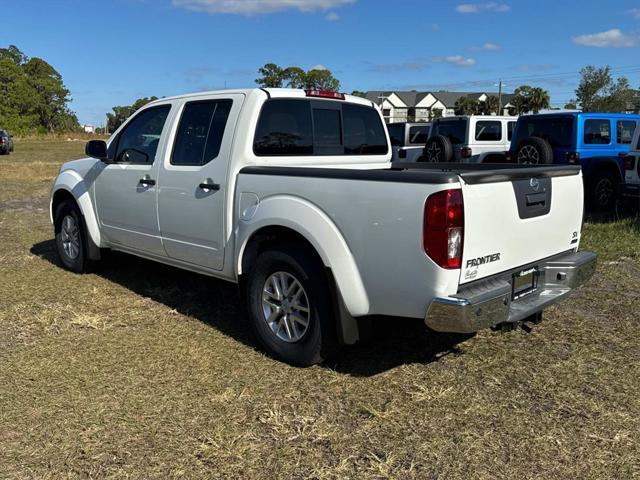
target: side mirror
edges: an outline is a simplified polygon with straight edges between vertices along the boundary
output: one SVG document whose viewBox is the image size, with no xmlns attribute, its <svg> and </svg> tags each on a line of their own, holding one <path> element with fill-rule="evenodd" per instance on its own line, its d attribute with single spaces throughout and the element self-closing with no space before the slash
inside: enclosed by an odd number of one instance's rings
<svg viewBox="0 0 640 480">
<path fill-rule="evenodd" d="M 91 140 L 86 143 L 85 149 L 85 154 L 90 157 L 98 159 L 102 161 L 106 161 L 108 157 L 107 150 L 107 146 L 105 141 L 101 140 Z"/>
</svg>

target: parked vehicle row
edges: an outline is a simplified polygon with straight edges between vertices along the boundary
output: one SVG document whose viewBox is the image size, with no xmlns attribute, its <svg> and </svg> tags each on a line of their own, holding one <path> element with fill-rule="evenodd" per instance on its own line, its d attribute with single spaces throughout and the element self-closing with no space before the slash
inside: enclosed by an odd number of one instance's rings
<svg viewBox="0 0 640 480">
<path fill-rule="evenodd" d="M 0 129 L 0 155 L 7 155 L 14 151 L 13 135 L 9 134 L 8 130 Z"/>
<path fill-rule="evenodd" d="M 507 116 L 479 116 L 473 115 L 442 118 L 434 120 L 429 138 L 426 143 L 422 156 L 418 161 L 430 162 L 498 163 L 505 161 L 505 153 L 509 150 L 514 127 L 516 123 L 516 118 Z"/>
<path fill-rule="evenodd" d="M 588 206 L 595 210 L 607 210 L 613 207 L 618 193 L 625 183 L 625 167 L 623 159 L 629 151 L 636 126 L 640 123 L 640 115 L 597 113 L 577 113 L 564 112 L 521 116 L 517 120 L 513 117 L 483 116 L 468 116 L 434 119 L 429 137 L 417 162 L 502 163 L 506 162 L 533 165 L 580 165 L 582 169 Z"/>
<path fill-rule="evenodd" d="M 340 345 L 355 343 L 360 337 L 360 325 L 373 316 L 389 317 L 390 328 L 401 328 L 402 318 L 421 318 L 433 331 L 469 332 L 504 323 L 517 324 L 563 298 L 594 274 L 596 255 L 578 251 L 582 222 L 581 200 L 583 192 L 579 166 L 460 165 L 457 169 L 428 163 L 393 167 L 390 141 L 380 111 L 366 99 L 328 92 L 279 89 L 221 91 L 165 98 L 149 103 L 125 122 L 108 141 L 92 140 L 86 145 L 87 158 L 63 164 L 51 191 L 50 212 L 61 263 L 74 272 L 84 272 L 100 259 L 103 249 L 118 250 L 239 284 L 253 331 L 269 353 L 294 365 L 311 365 L 331 356 Z"/>
</svg>

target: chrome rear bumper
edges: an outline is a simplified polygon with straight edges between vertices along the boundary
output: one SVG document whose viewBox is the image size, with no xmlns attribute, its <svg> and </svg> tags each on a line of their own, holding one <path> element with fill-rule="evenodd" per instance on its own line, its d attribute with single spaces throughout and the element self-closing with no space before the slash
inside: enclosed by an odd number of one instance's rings
<svg viewBox="0 0 640 480">
<path fill-rule="evenodd" d="M 517 300 L 512 300 L 511 274 L 494 278 L 461 289 L 458 294 L 444 298 L 440 297 L 433 300 L 427 311 L 425 322 L 431 329 L 442 332 L 470 333 L 505 322 L 516 322 L 524 319 L 565 298 L 572 290 L 586 282 L 595 273 L 597 257 L 595 253 L 588 252 L 577 252 L 556 257 L 538 264 L 537 288 L 533 293 Z"/>
</svg>

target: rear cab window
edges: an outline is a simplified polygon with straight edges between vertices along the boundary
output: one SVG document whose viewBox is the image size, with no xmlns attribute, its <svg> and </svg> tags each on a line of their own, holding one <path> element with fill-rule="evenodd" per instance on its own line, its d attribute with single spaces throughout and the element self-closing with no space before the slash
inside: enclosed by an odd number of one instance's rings
<svg viewBox="0 0 640 480">
<path fill-rule="evenodd" d="M 450 120 L 441 120 L 435 123 L 433 127 L 433 135 L 442 135 L 448 138 L 453 145 L 457 145 L 466 143 L 467 119 L 452 119 Z"/>
<path fill-rule="evenodd" d="M 607 119 L 586 119 L 584 123 L 584 143 L 588 145 L 598 144 L 598 145 L 611 143 L 611 122 Z"/>
<path fill-rule="evenodd" d="M 384 155 L 388 153 L 387 138 L 384 125 L 378 113 L 374 108 L 357 104 L 333 101 L 297 99 L 270 99 L 265 102 L 259 117 L 254 139 L 254 153 L 258 156 L 300 156 L 323 155 Z"/>
<path fill-rule="evenodd" d="M 475 141 L 492 141 L 494 142 L 502 140 L 502 121 L 484 121 L 477 121 L 475 128 Z"/>
</svg>

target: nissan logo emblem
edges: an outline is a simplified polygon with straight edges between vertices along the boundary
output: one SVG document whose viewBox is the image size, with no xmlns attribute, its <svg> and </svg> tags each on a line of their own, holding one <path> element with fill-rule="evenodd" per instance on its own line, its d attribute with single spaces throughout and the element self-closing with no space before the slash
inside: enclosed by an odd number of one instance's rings
<svg viewBox="0 0 640 480">
<path fill-rule="evenodd" d="M 540 186 L 539 183 L 539 181 L 535 178 L 531 178 L 529 182 L 530 186 L 534 191 L 538 191 Z"/>
</svg>

